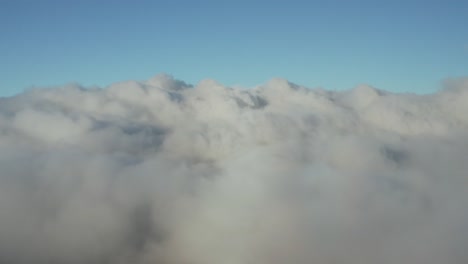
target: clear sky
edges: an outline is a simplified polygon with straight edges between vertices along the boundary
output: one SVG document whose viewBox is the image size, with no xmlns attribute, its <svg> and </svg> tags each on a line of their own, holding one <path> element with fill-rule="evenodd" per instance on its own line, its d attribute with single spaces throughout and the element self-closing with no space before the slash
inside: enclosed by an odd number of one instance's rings
<svg viewBox="0 0 468 264">
<path fill-rule="evenodd" d="M 53 86 L 73 82 L 104 87 L 112 82 L 131 79 L 144 80 L 163 72 L 193 84 L 205 78 L 212 78 L 226 85 L 254 86 L 265 82 L 273 77 L 282 77 L 302 85 L 336 90 L 349 89 L 360 83 L 366 83 L 385 90 L 424 93 L 434 91 L 444 78 L 468 76 L 468 0 L 459 0 L 327 1 L 279 1 L 233 0 L 229 1 L 187 0 L 142 1 L 96 0 L 2 0 L 0 7 L 0 96 L 12 95 L 32 86 Z"/>
</svg>

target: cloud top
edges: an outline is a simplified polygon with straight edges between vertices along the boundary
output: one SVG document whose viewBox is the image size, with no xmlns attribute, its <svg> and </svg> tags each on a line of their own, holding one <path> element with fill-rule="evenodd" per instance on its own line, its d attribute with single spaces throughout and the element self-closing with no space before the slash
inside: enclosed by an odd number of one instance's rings
<svg viewBox="0 0 468 264">
<path fill-rule="evenodd" d="M 350 264 L 383 263 L 467 264 L 468 226 L 468 176 L 468 83 L 466 79 L 447 81 L 443 90 L 431 95 L 395 94 L 364 85 L 342 92 L 306 88 L 283 79 L 274 79 L 263 85 L 248 90 L 226 87 L 212 80 L 205 80 L 194 86 L 166 75 L 158 75 L 147 81 L 131 81 L 116 83 L 104 89 L 88 89 L 77 85 L 35 90 L 0 100 L 0 263 L 106 263 L 223 264 L 344 263 Z"/>
</svg>

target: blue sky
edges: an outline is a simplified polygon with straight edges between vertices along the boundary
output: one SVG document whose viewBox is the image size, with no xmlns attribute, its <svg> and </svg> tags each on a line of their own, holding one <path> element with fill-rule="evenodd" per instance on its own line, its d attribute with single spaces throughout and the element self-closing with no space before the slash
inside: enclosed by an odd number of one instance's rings
<svg viewBox="0 0 468 264">
<path fill-rule="evenodd" d="M 113 82 L 130 79 L 145 80 L 162 71 L 193 84 L 205 78 L 212 78 L 226 85 L 254 86 L 275 77 L 282 77 L 302 85 L 336 90 L 349 89 L 361 83 L 367 83 L 381 89 L 399 92 L 405 91 L 421 93 L 434 91 L 444 78 L 468 76 L 468 0 L 391 1 L 259 1 L 251 0 L 223 1 L 191 0 L 142 1 L 32 0 L 2 0 L 0 11 L 0 96 L 12 95 L 32 86 L 54 86 L 73 82 L 104 87 Z"/>
</svg>

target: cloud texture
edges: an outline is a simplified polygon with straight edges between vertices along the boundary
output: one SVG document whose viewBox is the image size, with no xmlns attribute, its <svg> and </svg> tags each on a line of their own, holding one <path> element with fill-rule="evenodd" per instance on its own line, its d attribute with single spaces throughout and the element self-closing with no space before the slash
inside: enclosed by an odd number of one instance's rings
<svg viewBox="0 0 468 264">
<path fill-rule="evenodd" d="M 85 89 L 77 85 L 28 91 L 14 97 L 0 99 L 0 263 L 63 263 L 210 264 L 332 264 L 467 264 L 468 257 L 468 80 L 449 80 L 441 91 L 430 95 L 392 94 L 363 85 L 349 91 L 339 92 L 305 88 L 281 79 L 274 79 L 262 86 L 248 90 L 229 88 L 208 79 L 193 87 L 165 75 L 159 75 L 145 82 L 130 81 L 114 84 L 105 89 Z"/>
</svg>

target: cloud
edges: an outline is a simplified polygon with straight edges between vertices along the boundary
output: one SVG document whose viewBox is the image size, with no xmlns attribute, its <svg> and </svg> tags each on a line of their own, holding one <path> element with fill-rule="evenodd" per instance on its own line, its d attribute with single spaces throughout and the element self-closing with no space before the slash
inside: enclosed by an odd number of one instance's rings
<svg viewBox="0 0 468 264">
<path fill-rule="evenodd" d="M 455 264 L 468 263 L 468 192 L 468 143 L 468 83 L 466 79 L 448 80 L 444 89 L 429 95 L 395 94 L 364 85 L 342 92 L 308 89 L 282 79 L 274 79 L 263 85 L 249 90 L 230 88 L 211 80 L 204 80 L 194 87 L 167 75 L 159 75 L 145 82 L 130 81 L 113 84 L 104 89 L 87 89 L 77 85 L 31 90 L 13 97 L 0 99 L 0 263 L 162 263 L 166 264 L 313 263 L 396 263 Z"/>
</svg>

